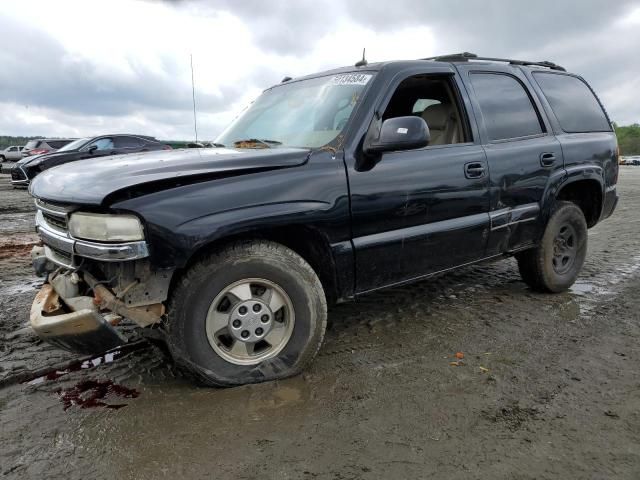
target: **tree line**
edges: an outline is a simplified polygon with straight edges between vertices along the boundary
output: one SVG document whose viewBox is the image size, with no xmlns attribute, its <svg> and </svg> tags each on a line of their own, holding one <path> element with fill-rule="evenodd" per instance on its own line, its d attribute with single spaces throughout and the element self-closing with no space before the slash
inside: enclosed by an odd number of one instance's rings
<svg viewBox="0 0 640 480">
<path fill-rule="evenodd" d="M 617 126 L 614 122 L 614 126 L 618 141 L 621 153 L 622 156 L 636 155 L 640 155 L 640 124 L 636 123 L 628 126 Z"/>
</svg>

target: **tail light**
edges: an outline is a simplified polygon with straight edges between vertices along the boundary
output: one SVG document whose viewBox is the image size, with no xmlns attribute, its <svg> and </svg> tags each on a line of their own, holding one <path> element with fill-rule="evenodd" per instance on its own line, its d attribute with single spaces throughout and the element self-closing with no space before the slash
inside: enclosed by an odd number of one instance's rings
<svg viewBox="0 0 640 480">
<path fill-rule="evenodd" d="M 162 146 L 163 150 L 172 150 L 172 147 L 170 145 L 166 145 L 166 144 Z"/>
<path fill-rule="evenodd" d="M 46 149 L 32 149 L 34 150 L 30 150 L 29 154 L 32 155 L 37 155 L 46 153 L 49 151 Z"/>
</svg>

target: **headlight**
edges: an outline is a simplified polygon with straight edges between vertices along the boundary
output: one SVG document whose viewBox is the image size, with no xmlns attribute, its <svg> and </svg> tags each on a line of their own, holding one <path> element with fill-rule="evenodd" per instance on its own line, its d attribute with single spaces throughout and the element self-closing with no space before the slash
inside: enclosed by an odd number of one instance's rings
<svg viewBox="0 0 640 480">
<path fill-rule="evenodd" d="M 122 241 L 136 241 L 144 239 L 143 228 L 138 218 L 131 215 L 119 215 L 84 213 L 73 213 L 68 223 L 69 231 L 73 237 L 90 240 L 113 242 Z"/>
</svg>

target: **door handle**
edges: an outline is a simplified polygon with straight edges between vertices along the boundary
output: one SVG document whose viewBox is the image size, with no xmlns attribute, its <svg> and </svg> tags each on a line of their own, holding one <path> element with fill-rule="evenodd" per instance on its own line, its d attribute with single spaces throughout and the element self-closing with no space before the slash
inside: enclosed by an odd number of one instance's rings
<svg viewBox="0 0 640 480">
<path fill-rule="evenodd" d="M 484 177 L 486 170 L 484 164 L 479 162 L 471 162 L 464 165 L 465 177 L 471 179 Z"/>
<path fill-rule="evenodd" d="M 541 166 L 546 167 L 552 166 L 555 162 L 556 158 L 555 154 L 551 153 L 542 153 L 540 156 L 540 160 Z"/>
</svg>

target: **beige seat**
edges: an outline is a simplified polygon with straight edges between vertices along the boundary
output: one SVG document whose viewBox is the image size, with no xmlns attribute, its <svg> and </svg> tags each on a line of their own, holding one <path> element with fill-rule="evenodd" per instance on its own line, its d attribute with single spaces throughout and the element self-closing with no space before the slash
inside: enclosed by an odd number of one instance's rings
<svg viewBox="0 0 640 480">
<path fill-rule="evenodd" d="M 443 104 L 436 104 L 426 107 L 421 115 L 427 124 L 429 128 L 431 139 L 428 145 L 442 145 L 446 144 L 457 143 L 458 139 L 457 130 L 457 123 L 455 113 L 451 106 Z"/>
</svg>

